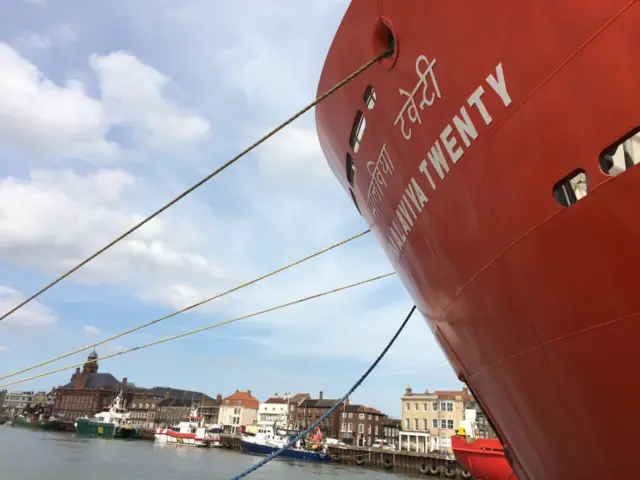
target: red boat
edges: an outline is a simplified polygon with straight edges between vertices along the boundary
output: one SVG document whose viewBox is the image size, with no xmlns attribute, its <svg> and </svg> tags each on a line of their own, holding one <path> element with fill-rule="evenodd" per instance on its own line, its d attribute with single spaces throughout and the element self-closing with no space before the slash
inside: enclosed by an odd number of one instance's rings
<svg viewBox="0 0 640 480">
<path fill-rule="evenodd" d="M 452 437 L 452 449 L 460 465 L 471 474 L 474 480 L 518 480 L 507 461 L 504 454 L 503 448 L 499 441 L 495 439 L 470 439 L 457 435 Z"/>
<path fill-rule="evenodd" d="M 544 2 L 391 0 L 352 0 L 328 53 L 318 89 L 323 93 L 375 56 L 392 48 L 392 52 L 316 107 L 318 136 L 331 168 L 370 226 L 434 333 L 461 381 L 466 383 L 494 425 L 510 463 L 520 480 L 628 478 L 637 466 L 635 442 L 618 441 L 640 390 L 629 375 L 637 365 L 636 340 L 640 331 L 640 300 L 635 281 L 640 270 L 640 168 L 632 168 L 640 159 L 640 64 L 637 54 L 640 37 L 640 7 L 635 0 L 557 0 Z"/>
</svg>

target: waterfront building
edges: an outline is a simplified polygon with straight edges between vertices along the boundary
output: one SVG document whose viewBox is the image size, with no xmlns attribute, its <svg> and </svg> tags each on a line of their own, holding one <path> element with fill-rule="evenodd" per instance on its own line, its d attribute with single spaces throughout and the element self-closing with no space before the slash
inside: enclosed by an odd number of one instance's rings
<svg viewBox="0 0 640 480">
<path fill-rule="evenodd" d="M 2 403 L 2 408 L 6 415 L 12 416 L 20 414 L 27 410 L 34 394 L 34 391 L 10 391 L 5 394 L 3 405 Z"/>
<path fill-rule="evenodd" d="M 409 385 L 401 398 L 402 406 L 402 417 L 401 430 L 399 434 L 399 449 L 421 452 L 440 451 L 451 453 L 451 438 L 464 416 L 465 406 L 473 399 L 466 387 L 459 391 L 434 391 L 414 392 Z"/>
<path fill-rule="evenodd" d="M 399 434 L 401 426 L 401 420 L 397 419 L 385 418 L 383 422 L 382 434 L 380 438 L 386 442 L 390 446 L 396 449 L 400 448 L 399 447 Z"/>
<path fill-rule="evenodd" d="M 258 411 L 257 422 L 258 426 L 270 426 L 277 422 L 280 426 L 288 427 L 290 423 L 289 418 L 289 409 L 290 399 L 287 393 L 281 397 L 276 393 L 264 402 L 260 403 Z"/>
<path fill-rule="evenodd" d="M 100 412 L 109 408 L 118 391 L 123 390 L 124 404 L 126 405 L 131 401 L 135 393 L 139 392 L 141 389 L 129 384 L 125 376 L 120 382 L 110 373 L 99 373 L 98 355 L 94 349 L 89 355 L 82 369 L 76 368 L 69 383 L 56 389 L 55 400 L 53 408 L 53 414 L 62 420 L 71 421 L 83 416 L 91 417 Z"/>
<path fill-rule="evenodd" d="M 333 405 L 339 401 L 338 399 L 325 399 L 321 390 L 317 399 L 306 397 L 295 406 L 294 413 L 294 428 L 304 429 L 312 424 L 330 409 Z M 325 419 L 318 425 L 320 430 L 325 438 L 339 438 L 341 423 L 340 421 L 342 408 L 349 403 L 348 398 L 342 407 L 333 412 L 329 417 Z"/>
<path fill-rule="evenodd" d="M 237 390 L 233 394 L 222 399 L 222 403 L 219 410 L 219 418 L 218 423 L 223 425 L 225 433 L 237 433 L 240 426 L 247 426 L 257 424 L 257 416 L 260 404 L 258 400 L 251 395 L 251 390 L 244 392 Z"/>
<path fill-rule="evenodd" d="M 363 405 L 349 404 L 340 409 L 340 419 L 341 426 L 340 428 L 339 439 L 358 446 L 363 447 L 371 446 L 375 440 L 381 438 L 385 415 L 377 409 Z"/>
</svg>

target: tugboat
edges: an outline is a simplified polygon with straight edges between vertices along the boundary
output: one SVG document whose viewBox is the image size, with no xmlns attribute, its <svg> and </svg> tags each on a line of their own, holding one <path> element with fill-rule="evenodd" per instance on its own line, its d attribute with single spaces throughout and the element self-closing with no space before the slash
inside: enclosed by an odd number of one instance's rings
<svg viewBox="0 0 640 480">
<path fill-rule="evenodd" d="M 154 436 L 154 442 L 162 444 L 170 444 L 209 448 L 221 446 L 220 428 L 215 425 L 209 430 L 204 426 L 203 419 L 198 413 L 198 408 L 196 405 L 191 411 L 189 416 L 184 417 L 177 426 L 169 428 L 162 428 L 156 429 Z"/>
<path fill-rule="evenodd" d="M 477 438 L 475 424 L 469 421 L 466 427 L 461 426 L 457 429 L 456 434 L 451 439 L 451 446 L 457 460 L 467 472 L 469 472 L 474 479 L 483 480 L 518 480 L 505 456 L 504 449 L 502 445 L 498 439 L 481 438 Z"/>
<path fill-rule="evenodd" d="M 93 418 L 83 417 L 77 419 L 75 423 L 76 431 L 79 435 L 83 435 L 110 438 L 141 438 L 139 430 L 131 425 L 130 420 L 130 412 L 122 406 L 122 391 L 120 391 L 115 398 L 110 406 L 109 410 L 98 413 Z"/>
<path fill-rule="evenodd" d="M 272 426 L 268 426 L 260 428 L 255 436 L 251 436 L 243 435 L 241 439 L 242 450 L 246 453 L 261 455 L 269 455 L 286 445 L 300 432 L 293 430 L 282 428 L 277 428 L 277 422 Z M 306 449 L 306 442 L 302 439 L 297 441 L 294 447 L 285 449 L 278 457 L 318 462 L 331 462 L 331 457 L 326 452 L 326 447 L 319 451 L 321 443 L 321 435 L 316 427 L 310 449 Z"/>
<path fill-rule="evenodd" d="M 19 415 L 12 419 L 11 426 L 24 427 L 33 429 L 50 430 L 61 430 L 61 421 L 54 416 L 50 416 L 48 420 L 44 421 L 41 414 L 39 419 L 31 415 L 25 417 L 24 415 Z M 6 423 L 4 421 L 0 421 L 0 424 Z"/>
</svg>

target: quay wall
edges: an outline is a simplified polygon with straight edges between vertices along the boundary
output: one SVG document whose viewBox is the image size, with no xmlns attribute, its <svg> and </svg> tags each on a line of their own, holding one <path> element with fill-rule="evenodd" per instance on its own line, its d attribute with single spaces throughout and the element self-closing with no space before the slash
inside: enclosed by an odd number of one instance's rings
<svg viewBox="0 0 640 480">
<path fill-rule="evenodd" d="M 442 456 L 413 452 L 377 449 L 351 446 L 346 447 L 340 446 L 329 446 L 328 451 L 334 462 L 361 468 L 381 469 L 398 472 L 423 474 L 428 478 L 449 478 L 458 480 L 471 478 L 470 474 L 461 467 L 456 460 Z M 240 435 L 222 434 L 222 448 L 241 450 Z M 143 439 L 152 441 L 154 437 L 154 429 L 145 429 L 140 431 Z"/>
</svg>

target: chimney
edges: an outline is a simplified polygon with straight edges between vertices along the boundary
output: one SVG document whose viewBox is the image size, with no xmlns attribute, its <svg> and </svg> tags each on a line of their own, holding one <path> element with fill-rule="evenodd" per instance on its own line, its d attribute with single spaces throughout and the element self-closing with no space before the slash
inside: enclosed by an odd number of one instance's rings
<svg viewBox="0 0 640 480">
<path fill-rule="evenodd" d="M 275 394 L 274 392 L 274 397 L 278 397 L 279 396 L 277 392 Z"/>
<path fill-rule="evenodd" d="M 127 384 L 127 379 L 128 381 L 127 377 L 123 377 L 122 383 L 125 387 Z"/>
<path fill-rule="evenodd" d="M 251 395 L 251 391 L 250 388 L 247 392 L 250 397 Z"/>
<path fill-rule="evenodd" d="M 319 394 L 319 400 L 322 400 L 323 398 L 323 391 L 320 391 Z"/>
<path fill-rule="evenodd" d="M 411 395 L 412 393 L 412 389 L 410 385 L 408 387 L 407 385 L 406 391 L 406 395 Z"/>
<path fill-rule="evenodd" d="M 222 397 L 220 393 L 218 393 L 216 397 L 216 401 L 219 403 L 221 403 L 223 398 Z"/>
<path fill-rule="evenodd" d="M 239 389 L 236 389 L 236 393 L 239 393 Z"/>
<path fill-rule="evenodd" d="M 463 393 L 467 395 L 469 395 L 469 391 L 467 387 L 465 385 L 462 389 Z"/>
</svg>

